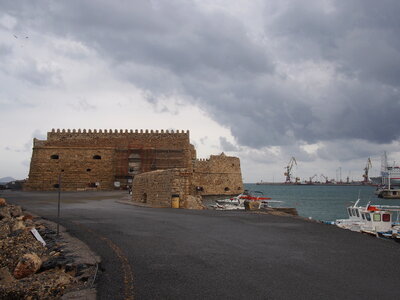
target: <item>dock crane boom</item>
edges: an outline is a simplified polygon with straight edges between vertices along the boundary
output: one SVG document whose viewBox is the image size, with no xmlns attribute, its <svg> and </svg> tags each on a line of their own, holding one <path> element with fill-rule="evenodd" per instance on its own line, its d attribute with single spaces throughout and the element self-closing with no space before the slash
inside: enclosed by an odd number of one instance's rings
<svg viewBox="0 0 400 300">
<path fill-rule="evenodd" d="M 313 176 L 309 178 L 309 184 L 312 184 L 312 180 L 318 175 L 316 174 L 314 175 Z"/>
<path fill-rule="evenodd" d="M 372 168 L 372 164 L 370 158 L 368 158 L 366 166 L 364 169 L 363 179 L 363 183 L 368 183 L 369 181 L 369 169 Z"/>
<path fill-rule="evenodd" d="M 286 171 L 284 174 L 286 177 L 285 183 L 291 183 L 291 178 L 292 176 L 291 171 L 293 167 L 293 165 L 297 165 L 296 159 L 293 157 L 292 156 L 287 166 L 285 167 Z"/>
<path fill-rule="evenodd" d="M 321 174 L 321 178 L 322 176 L 325 180 L 325 183 L 329 183 L 329 181 L 328 176 L 326 176 L 323 174 Z"/>
</svg>

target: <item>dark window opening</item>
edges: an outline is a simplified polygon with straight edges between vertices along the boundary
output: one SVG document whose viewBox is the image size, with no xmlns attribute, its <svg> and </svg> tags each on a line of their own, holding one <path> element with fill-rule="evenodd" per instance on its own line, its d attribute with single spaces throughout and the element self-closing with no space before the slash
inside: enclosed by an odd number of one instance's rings
<svg viewBox="0 0 400 300">
<path fill-rule="evenodd" d="M 99 155 L 95 155 L 94 154 L 93 159 L 100 160 L 101 160 L 101 156 Z"/>
<path fill-rule="evenodd" d="M 230 191 L 229 187 L 225 187 L 225 189 L 223 190 L 227 191 L 225 192 Z"/>
<path fill-rule="evenodd" d="M 89 168 L 85 170 L 88 172 L 90 172 L 92 170 Z"/>
<path fill-rule="evenodd" d="M 241 190 L 241 187 L 238 187 L 237 190 Z"/>
<path fill-rule="evenodd" d="M 143 193 L 142 198 L 142 203 L 147 203 L 147 194 L 145 193 Z"/>
<path fill-rule="evenodd" d="M 236 165 L 233 163 L 232 166 L 233 167 Z"/>
<path fill-rule="evenodd" d="M 196 191 L 201 192 L 199 191 L 204 191 L 203 187 L 199 186 L 196 186 Z"/>
<path fill-rule="evenodd" d="M 50 158 L 53 159 L 59 159 L 59 155 L 55 154 L 53 154 L 53 156 L 52 154 Z"/>
<path fill-rule="evenodd" d="M 53 187 L 55 188 L 59 188 L 60 187 L 59 184 L 54 184 Z"/>
<path fill-rule="evenodd" d="M 363 214 L 361 214 L 363 220 L 365 220 L 365 215 Z"/>
<path fill-rule="evenodd" d="M 366 213 L 365 216 L 367 220 L 367 221 L 371 221 L 371 217 L 369 213 Z"/>
<path fill-rule="evenodd" d="M 358 209 L 355 210 L 356 212 L 357 217 L 360 217 Z"/>
<path fill-rule="evenodd" d="M 64 169 L 61 169 L 61 172 L 64 172 Z"/>
</svg>

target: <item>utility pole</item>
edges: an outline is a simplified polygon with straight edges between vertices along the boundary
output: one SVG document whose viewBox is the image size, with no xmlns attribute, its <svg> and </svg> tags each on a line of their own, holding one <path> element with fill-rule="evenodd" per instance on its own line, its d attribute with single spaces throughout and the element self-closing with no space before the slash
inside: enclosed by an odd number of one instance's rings
<svg viewBox="0 0 400 300">
<path fill-rule="evenodd" d="M 59 231 L 60 215 L 60 208 L 61 192 L 61 173 L 59 173 L 58 184 L 58 200 L 57 217 L 57 236 L 59 236 Z"/>
</svg>

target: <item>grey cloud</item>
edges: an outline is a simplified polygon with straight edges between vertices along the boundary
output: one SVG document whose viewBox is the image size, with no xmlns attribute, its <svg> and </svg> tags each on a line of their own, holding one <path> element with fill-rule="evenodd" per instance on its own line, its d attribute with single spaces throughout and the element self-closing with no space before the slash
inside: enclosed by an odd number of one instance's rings
<svg viewBox="0 0 400 300">
<path fill-rule="evenodd" d="M 398 16 L 400 9 L 400 2 L 393 0 L 384 1 L 362 0 L 338 1 L 326 1 L 310 0 L 305 6 L 303 1 L 283 1 L 287 3 L 279 5 L 272 19 L 267 18 L 266 27 L 268 34 L 282 42 L 282 49 L 288 60 L 326 60 L 335 63 L 338 72 L 358 78 L 398 86 L 400 74 L 400 41 L 398 33 L 400 26 L 400 20 Z M 326 9 L 326 3 L 330 3 L 331 9 Z"/>
<path fill-rule="evenodd" d="M 200 139 L 200 143 L 203 145 L 205 145 L 208 139 L 208 138 L 209 137 L 205 136 L 201 138 Z"/>
<path fill-rule="evenodd" d="M 178 1 L 158 2 L 156 6 L 148 1 L 139 3 L 99 1 L 78 1 L 58 2 L 42 1 L 37 3 L 15 1 L 14 7 L 4 7 L 6 12 L 19 20 L 19 26 L 33 26 L 45 34 L 62 36 L 81 41 L 101 54 L 118 76 L 154 94 L 148 100 L 152 102 L 164 95 L 178 95 L 206 110 L 215 120 L 231 130 L 238 144 L 256 148 L 274 145 L 283 145 L 296 148 L 299 143 L 314 143 L 320 141 L 349 141 L 356 139 L 374 143 L 389 143 L 398 139 L 400 134 L 396 120 L 400 112 L 400 25 L 400 5 L 398 1 L 327 1 L 311 0 L 306 2 L 293 0 L 271 2 L 264 11 L 265 26 L 263 43 L 251 39 L 243 24 L 228 14 L 206 11 L 199 5 Z M 326 63 L 333 67 L 333 73 L 322 87 L 314 87 L 319 79 L 305 78 L 306 82 L 291 80 L 292 72 L 279 69 L 280 65 L 302 66 L 305 61 L 320 64 Z M 30 15 L 29 10 L 37 11 L 39 6 L 38 18 Z M 316 159 L 303 153 L 304 159 Z M 321 150 L 318 155 L 330 157 Z M 353 147 L 353 153 L 361 154 Z"/>
<path fill-rule="evenodd" d="M 223 150 L 223 151 L 230 152 L 234 152 L 239 151 L 239 148 L 230 142 L 224 137 L 221 137 L 219 138 L 221 146 Z"/>
<path fill-rule="evenodd" d="M 0 57 L 4 57 L 2 58 L 4 59 L 9 55 L 12 53 L 12 47 L 9 45 L 4 44 L 0 44 Z"/>
<path fill-rule="evenodd" d="M 94 111 L 98 108 L 96 106 L 91 103 L 87 100 L 83 98 L 78 98 L 77 101 L 72 102 L 68 105 L 71 107 L 75 110 L 78 111 L 82 111 L 86 112 L 90 111 Z"/>
<path fill-rule="evenodd" d="M 0 61 L 0 65 L 3 72 L 7 74 L 16 78 L 21 79 L 30 83 L 31 84 L 39 86 L 58 85 L 62 82 L 62 78 L 60 72 L 58 68 L 47 62 L 40 62 L 32 58 L 25 57 L 14 60 L 6 60 Z"/>
<path fill-rule="evenodd" d="M 376 156 L 381 154 L 383 150 L 390 152 L 394 152 L 398 151 L 399 147 L 399 142 L 396 142 L 388 144 L 381 144 L 371 143 L 367 141 L 363 140 L 355 140 L 350 141 L 346 140 L 338 140 L 326 142 L 323 147 L 317 150 L 317 154 L 321 159 L 328 160 L 339 160 L 345 162 L 351 161 L 360 158 L 366 158 Z"/>
</svg>

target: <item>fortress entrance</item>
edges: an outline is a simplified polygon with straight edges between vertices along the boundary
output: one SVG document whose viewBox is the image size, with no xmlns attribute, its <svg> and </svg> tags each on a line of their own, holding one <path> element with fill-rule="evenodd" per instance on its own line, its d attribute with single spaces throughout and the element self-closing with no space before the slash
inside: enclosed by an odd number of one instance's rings
<svg viewBox="0 0 400 300">
<path fill-rule="evenodd" d="M 139 153 L 133 153 L 129 155 L 128 162 L 128 172 L 132 177 L 140 173 L 141 169 L 141 157 Z"/>
</svg>

